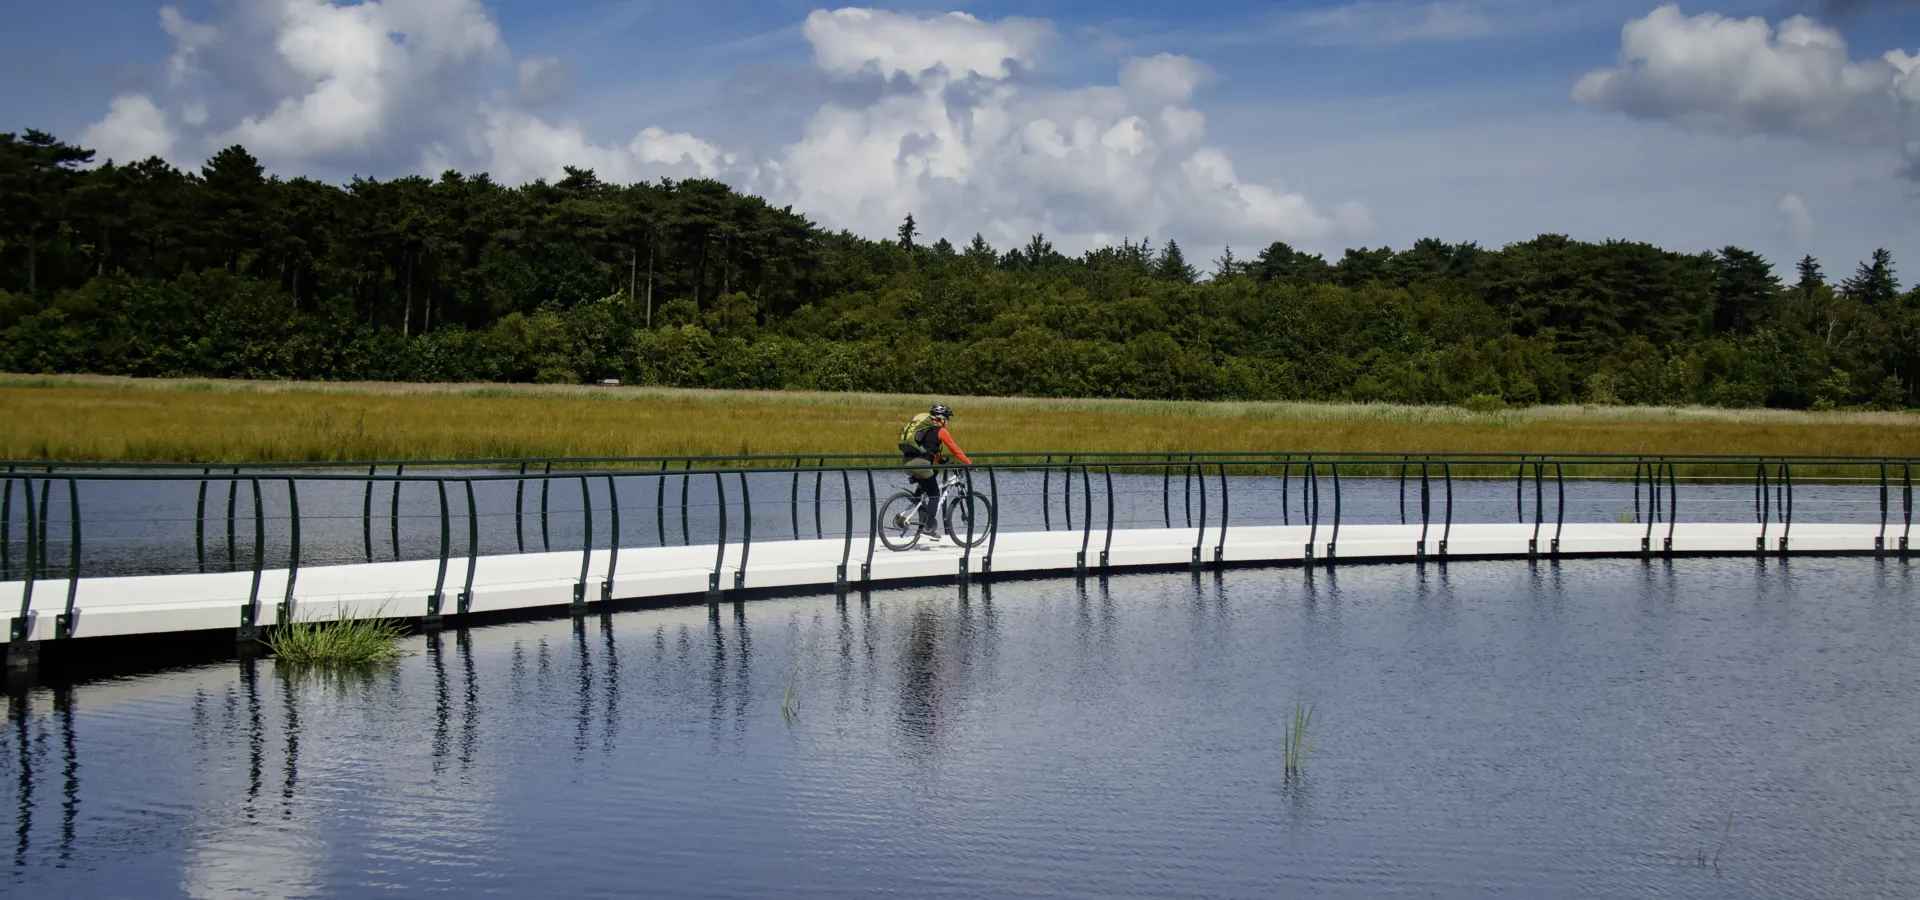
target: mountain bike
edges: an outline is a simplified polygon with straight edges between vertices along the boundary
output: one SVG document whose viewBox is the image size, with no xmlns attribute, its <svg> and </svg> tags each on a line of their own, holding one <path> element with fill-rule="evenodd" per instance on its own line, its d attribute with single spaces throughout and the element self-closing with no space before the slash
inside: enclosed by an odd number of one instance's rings
<svg viewBox="0 0 1920 900">
<path fill-rule="evenodd" d="M 967 488 L 965 478 L 959 472 L 945 472 L 940 478 L 935 510 L 948 535 L 961 547 L 974 547 L 986 540 L 993 526 L 992 503 L 985 495 Z M 903 551 L 915 548 L 922 536 L 921 514 L 928 499 L 910 491 L 902 491 L 887 498 L 880 507 L 876 526 L 882 543 L 891 550 Z"/>
</svg>

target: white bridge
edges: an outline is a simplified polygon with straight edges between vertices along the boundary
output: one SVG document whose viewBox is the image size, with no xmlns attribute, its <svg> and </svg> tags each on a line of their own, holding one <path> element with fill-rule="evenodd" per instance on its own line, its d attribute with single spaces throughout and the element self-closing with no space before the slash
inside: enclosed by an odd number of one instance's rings
<svg viewBox="0 0 1920 900">
<path fill-rule="evenodd" d="M 22 606 L 25 581 L 0 582 L 0 608 L 25 610 L 28 641 L 235 629 L 251 605 L 256 626 L 344 617 L 422 617 L 550 608 L 575 608 L 597 601 L 737 600 L 755 592 L 829 592 L 935 580 L 988 579 L 1003 575 L 1090 575 L 1131 570 L 1244 565 L 1442 564 L 1463 559 L 1653 558 L 1675 555 L 1748 556 L 1802 554 L 1907 554 L 1901 526 L 1794 522 L 1787 541 L 1780 525 L 1709 523 L 1596 523 L 1452 524 L 1443 543 L 1439 526 L 1346 525 L 1334 537 L 1327 526 L 1246 526 L 1195 528 L 1113 529 L 1110 546 L 1103 531 L 1031 531 L 1002 534 L 969 550 L 946 543 L 899 552 L 878 548 L 868 564 L 867 541 L 836 538 L 659 547 L 608 548 L 404 561 L 311 566 L 298 569 L 289 591 L 289 569 L 111 577 L 34 580 L 29 604 Z M 68 634 L 56 634 L 56 619 L 72 608 Z"/>
</svg>

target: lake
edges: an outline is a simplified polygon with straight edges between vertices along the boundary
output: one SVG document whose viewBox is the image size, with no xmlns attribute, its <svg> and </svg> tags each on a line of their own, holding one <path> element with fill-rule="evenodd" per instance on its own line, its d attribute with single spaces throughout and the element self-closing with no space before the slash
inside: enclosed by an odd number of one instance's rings
<svg viewBox="0 0 1920 900">
<path fill-rule="evenodd" d="M 406 658 L 372 674 L 334 678 L 283 671 L 272 661 L 225 661 L 13 692 L 0 739 L 0 808 L 12 816 L 2 893 L 46 897 L 564 896 L 569 897 L 1908 897 L 1920 895 L 1920 627 L 1914 566 L 1893 560 L 1803 558 L 1273 568 L 920 588 L 522 622 L 408 638 Z M 1315 703 L 1312 750 L 1302 775 L 1285 774 L 1281 746 L 1296 699 Z"/>
</svg>

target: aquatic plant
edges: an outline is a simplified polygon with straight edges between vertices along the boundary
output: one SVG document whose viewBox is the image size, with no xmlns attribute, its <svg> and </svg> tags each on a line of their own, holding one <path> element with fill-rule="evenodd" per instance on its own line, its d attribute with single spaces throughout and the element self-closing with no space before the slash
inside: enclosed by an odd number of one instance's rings
<svg viewBox="0 0 1920 900">
<path fill-rule="evenodd" d="M 291 663 L 308 664 L 361 665 L 393 660 L 402 654 L 397 642 L 405 635 L 405 628 L 398 621 L 374 617 L 362 618 L 344 615 L 331 621 L 296 621 L 270 629 L 262 641 L 278 659 Z"/>
<path fill-rule="evenodd" d="M 802 659 L 797 657 L 784 691 L 781 703 L 781 709 L 783 717 L 790 718 L 798 713 L 799 699 L 799 694 L 797 690 L 797 679 Z"/>
<path fill-rule="evenodd" d="M 1733 815 L 1731 811 L 1727 816 L 1722 836 L 1709 857 L 1705 848 L 1699 849 L 1696 859 L 1696 864 L 1702 867 L 1712 866 L 1718 872 L 1720 859 L 1733 824 Z"/>
<path fill-rule="evenodd" d="M 1639 520 L 1637 510 L 1625 507 L 1623 507 L 1616 511 L 1615 520 L 1616 523 L 1628 524 L 1635 523 Z"/>
<path fill-rule="evenodd" d="M 1285 772 L 1289 777 L 1302 772 L 1313 745 L 1312 720 L 1317 704 L 1303 699 L 1296 699 L 1286 729 L 1283 750 Z"/>
</svg>

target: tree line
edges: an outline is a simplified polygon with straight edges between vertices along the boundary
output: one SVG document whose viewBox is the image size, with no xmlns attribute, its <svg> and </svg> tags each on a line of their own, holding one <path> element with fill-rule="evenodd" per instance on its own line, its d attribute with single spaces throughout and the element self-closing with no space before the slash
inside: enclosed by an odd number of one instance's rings
<svg viewBox="0 0 1920 900">
<path fill-rule="evenodd" d="M 910 216 L 889 242 L 823 229 L 798 212 L 702 179 L 618 185 L 571 167 L 560 180 L 507 188 L 480 173 L 328 183 L 268 175 L 242 146 L 221 150 L 195 173 L 158 159 L 94 165 L 93 153 L 38 131 L 0 135 L 0 370 L 323 380 L 591 382 L 601 380 L 690 387 L 888 391 L 933 394 L 1503 404 L 1614 403 L 1803 408 L 1912 408 L 1920 372 L 1920 288 L 1902 293 L 1889 251 L 1878 250 L 1835 284 L 1811 256 L 1798 261 L 1790 284 L 1761 256 L 1737 247 L 1685 254 L 1625 240 L 1589 242 L 1551 234 L 1496 249 L 1424 238 L 1405 249 L 1355 248 L 1332 261 L 1276 242 L 1243 259 L 1227 250 L 1203 275 L 1174 241 L 1129 240 L 1069 257 L 1041 236 L 1001 251 L 976 234 L 963 244 L 924 240 Z"/>
</svg>

